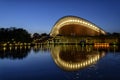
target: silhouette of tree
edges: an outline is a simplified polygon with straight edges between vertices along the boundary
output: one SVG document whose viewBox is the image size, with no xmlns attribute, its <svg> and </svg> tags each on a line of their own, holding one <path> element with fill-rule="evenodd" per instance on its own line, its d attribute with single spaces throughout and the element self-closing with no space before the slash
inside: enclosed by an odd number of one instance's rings
<svg viewBox="0 0 120 80">
<path fill-rule="evenodd" d="M 37 33 L 34 33 L 32 38 L 34 42 L 34 43 L 38 43 L 45 42 L 49 37 L 50 36 L 46 33 L 40 33 L 42 34 Z"/>
<path fill-rule="evenodd" d="M 10 27 L 12 28 L 0 28 L 0 42 L 14 42 L 12 41 L 21 42 L 31 42 L 31 37 L 30 33 L 29 33 L 25 30 L 21 28 L 18 28 L 18 29 L 14 27 Z"/>
<path fill-rule="evenodd" d="M 39 39 L 41 37 L 39 33 L 34 33 L 33 35 L 33 39 Z"/>
<path fill-rule="evenodd" d="M 114 32 L 112 34 L 113 36 L 120 37 L 120 33 Z"/>
<path fill-rule="evenodd" d="M 42 33 L 41 36 L 48 36 L 48 34 L 46 33 Z"/>
</svg>

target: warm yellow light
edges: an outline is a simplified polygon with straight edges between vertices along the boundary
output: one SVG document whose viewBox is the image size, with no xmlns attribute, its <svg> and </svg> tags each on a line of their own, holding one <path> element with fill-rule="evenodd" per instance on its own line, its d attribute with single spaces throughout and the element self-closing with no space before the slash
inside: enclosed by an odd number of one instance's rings
<svg viewBox="0 0 120 80">
<path fill-rule="evenodd" d="M 6 47 L 3 47 L 4 52 L 6 49 Z"/>
<path fill-rule="evenodd" d="M 10 51 L 12 48 L 13 47 L 9 47 Z"/>
<path fill-rule="evenodd" d="M 8 43 L 4 43 L 3 46 L 6 46 L 7 44 Z"/>
<path fill-rule="evenodd" d="M 17 46 L 15 46 L 15 50 L 17 50 Z"/>
<path fill-rule="evenodd" d="M 12 46 L 12 44 L 8 44 L 11 46 Z"/>
</svg>

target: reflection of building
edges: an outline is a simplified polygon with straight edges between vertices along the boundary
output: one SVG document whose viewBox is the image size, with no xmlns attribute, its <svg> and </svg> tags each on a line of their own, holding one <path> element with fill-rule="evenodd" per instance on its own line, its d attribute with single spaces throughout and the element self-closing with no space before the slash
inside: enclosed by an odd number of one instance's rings
<svg viewBox="0 0 120 80">
<path fill-rule="evenodd" d="M 84 47 L 84 48 L 79 46 L 75 47 L 77 46 L 54 46 L 56 47 L 52 48 L 51 52 L 53 59 L 58 66 L 63 69 L 68 71 L 72 71 L 80 69 L 86 67 L 95 63 L 97 62 L 95 61 L 98 61 L 101 57 L 105 55 L 105 53 L 103 52 L 99 53 L 98 51 L 91 51 L 93 50 L 89 47 Z"/>
<path fill-rule="evenodd" d="M 67 36 L 92 36 L 99 35 L 104 34 L 102 35 L 106 34 L 106 32 L 96 25 L 87 20 L 84 19 L 79 17 L 73 16 L 66 16 L 58 20 L 51 31 L 50 36 L 62 35 Z"/>
</svg>

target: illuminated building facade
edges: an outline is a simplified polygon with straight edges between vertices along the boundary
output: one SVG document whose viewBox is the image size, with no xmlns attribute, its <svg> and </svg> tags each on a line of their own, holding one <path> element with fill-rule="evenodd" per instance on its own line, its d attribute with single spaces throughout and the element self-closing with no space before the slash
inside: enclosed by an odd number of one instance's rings
<svg viewBox="0 0 120 80">
<path fill-rule="evenodd" d="M 54 37 L 58 35 L 67 36 L 95 36 L 104 35 L 107 33 L 105 31 L 96 25 L 89 21 L 79 17 L 73 16 L 66 16 L 64 17 L 63 17 L 56 22 L 52 29 L 50 33 L 50 36 Z"/>
</svg>

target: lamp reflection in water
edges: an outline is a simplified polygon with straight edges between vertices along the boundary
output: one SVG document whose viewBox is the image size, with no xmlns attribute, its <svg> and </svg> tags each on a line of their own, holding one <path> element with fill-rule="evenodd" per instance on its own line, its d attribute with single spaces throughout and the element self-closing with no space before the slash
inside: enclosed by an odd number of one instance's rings
<svg viewBox="0 0 120 80">
<path fill-rule="evenodd" d="M 86 67 L 96 63 L 99 59 L 105 55 L 105 52 L 103 52 L 93 51 L 93 48 L 90 46 L 83 47 L 79 46 L 72 46 L 68 45 L 70 46 L 56 46 L 51 49 L 51 54 L 55 63 L 61 68 L 64 70 L 71 71 L 75 71 Z"/>
<path fill-rule="evenodd" d="M 30 46 L 5 46 L 7 47 L 1 47 L 0 50 L 1 55 L 0 53 L 0 59 L 7 59 L 5 58 L 13 60 L 19 59 L 22 59 L 28 56 L 28 54 L 31 50 L 32 49 L 28 47 Z"/>
</svg>

